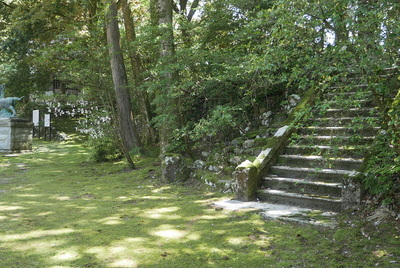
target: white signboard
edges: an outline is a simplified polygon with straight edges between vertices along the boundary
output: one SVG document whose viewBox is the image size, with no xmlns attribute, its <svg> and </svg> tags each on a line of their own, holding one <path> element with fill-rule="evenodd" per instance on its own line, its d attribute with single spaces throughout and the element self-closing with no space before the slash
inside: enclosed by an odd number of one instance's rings
<svg viewBox="0 0 400 268">
<path fill-rule="evenodd" d="M 51 125 L 50 120 L 50 114 L 45 114 L 44 117 L 44 127 L 50 127 L 50 123 Z"/>
<path fill-rule="evenodd" d="M 32 121 L 35 127 L 39 126 L 39 110 L 33 110 L 33 117 Z"/>
</svg>

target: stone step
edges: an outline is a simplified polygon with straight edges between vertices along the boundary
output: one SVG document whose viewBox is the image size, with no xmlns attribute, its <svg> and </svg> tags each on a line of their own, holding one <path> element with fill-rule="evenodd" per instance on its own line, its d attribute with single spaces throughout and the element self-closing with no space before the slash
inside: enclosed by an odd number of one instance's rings
<svg viewBox="0 0 400 268">
<path fill-rule="evenodd" d="M 344 157 L 358 159 L 362 159 L 368 147 L 364 146 L 346 146 L 312 145 L 290 145 L 285 148 L 284 153 L 291 155 L 326 155 L 331 153 L 339 157 Z"/>
<path fill-rule="evenodd" d="M 281 165 L 294 167 L 321 168 L 332 168 L 346 170 L 356 170 L 360 168 L 363 161 L 362 159 L 346 158 L 340 158 L 336 157 L 334 158 L 330 158 L 325 156 L 309 155 L 280 155 L 277 161 L 277 165 Z"/>
<path fill-rule="evenodd" d="M 366 126 L 367 127 L 379 125 L 379 121 L 382 120 L 378 117 L 314 117 L 309 120 L 310 124 L 316 126 L 324 127 L 325 126 L 337 127 L 338 126 L 351 126 L 357 124 L 361 124 Z"/>
<path fill-rule="evenodd" d="M 370 96 L 374 93 L 372 91 L 367 89 L 369 85 L 365 84 L 359 84 L 361 85 L 357 85 L 347 86 L 349 85 L 341 86 L 334 86 L 329 88 L 329 92 L 324 95 L 324 97 L 330 97 L 336 95 L 344 94 L 351 95 L 357 95 Z"/>
<path fill-rule="evenodd" d="M 377 114 L 377 109 L 373 108 L 351 108 L 347 109 L 337 108 L 330 108 L 325 111 L 321 111 L 321 114 L 325 117 L 358 117 L 362 116 L 363 117 L 376 116 Z"/>
<path fill-rule="evenodd" d="M 367 136 L 374 136 L 380 128 L 376 127 L 369 127 L 361 125 L 353 127 L 352 128 L 344 126 L 311 126 L 303 127 L 299 128 L 298 133 L 302 135 L 306 135 L 329 136 L 336 136 L 341 134 L 344 136 L 346 136 L 350 134 L 361 134 Z"/>
<path fill-rule="evenodd" d="M 327 101 L 335 99 L 335 100 L 340 99 L 360 99 L 364 98 L 369 99 L 373 96 L 373 92 L 370 90 L 365 90 L 367 86 L 368 85 L 360 85 L 356 86 L 352 86 L 351 88 L 347 87 L 340 86 L 336 87 L 332 87 L 330 88 L 330 92 L 324 95 L 324 99 Z"/>
<path fill-rule="evenodd" d="M 360 108 L 358 107 L 372 108 L 376 106 L 373 99 L 363 99 L 365 98 L 359 99 L 346 99 L 346 97 L 342 97 L 345 99 L 335 98 L 333 96 L 331 100 L 324 102 L 331 108 L 344 108 L 342 107 L 351 108 Z"/>
<path fill-rule="evenodd" d="M 364 83 L 364 84 L 352 84 L 350 88 L 349 83 L 346 82 L 346 83 L 342 85 L 338 85 L 329 87 L 329 88 L 331 91 L 329 92 L 341 92 L 346 91 L 344 92 L 353 91 L 356 89 L 363 89 L 363 91 L 367 88 L 368 88 L 369 85 Z M 328 92 L 327 94 L 329 94 Z"/>
<path fill-rule="evenodd" d="M 283 191 L 281 190 L 264 189 L 258 191 L 258 196 L 260 200 L 269 202 L 296 206 L 308 208 L 318 209 L 328 211 L 341 211 L 341 198 L 331 198 L 327 196 L 316 195 L 302 194 Z"/>
<path fill-rule="evenodd" d="M 359 173 L 355 172 L 357 171 L 323 168 L 314 168 L 302 167 L 280 166 L 275 165 L 270 167 L 270 174 L 282 177 L 302 179 L 321 181 L 335 183 L 341 183 L 344 176 L 353 176 Z"/>
<path fill-rule="evenodd" d="M 360 81 L 358 77 L 342 80 L 346 85 L 329 88 L 329 93 L 324 94 L 324 102 L 320 105 L 315 105 L 324 109 L 314 109 L 312 118 L 308 120 L 305 126 L 299 127 L 290 144 L 285 147 L 282 154 L 278 156 L 275 162 L 269 169 L 268 175 L 263 179 L 263 188 L 258 191 L 258 197 L 262 200 L 273 203 L 292 205 L 315 209 L 340 211 L 342 206 L 342 181 L 347 177 L 352 177 L 359 174 L 358 170 L 361 166 L 369 144 L 374 141 L 376 133 L 380 130 L 379 113 L 374 104 L 372 91 L 368 90 L 369 85 L 363 84 L 355 84 Z"/>
<path fill-rule="evenodd" d="M 380 127 L 375 127 L 365 126 L 361 124 L 360 125 L 356 125 L 352 127 L 342 126 L 311 126 L 303 127 L 299 128 L 298 134 L 305 135 L 328 136 L 336 136 L 340 135 L 345 136 L 357 134 L 361 134 L 365 136 L 374 136 L 380 129 Z"/>
<path fill-rule="evenodd" d="M 335 135 L 301 135 L 297 140 L 297 144 L 308 145 L 310 144 L 315 145 L 330 145 L 335 146 L 352 145 L 356 146 L 357 145 L 363 145 L 370 144 L 375 138 L 375 136 L 364 136 L 354 135 L 350 136 L 346 135 L 347 136 Z"/>
<path fill-rule="evenodd" d="M 287 191 L 302 194 L 315 194 L 333 197 L 339 197 L 340 199 L 342 184 L 340 183 L 332 183 L 320 181 L 312 181 L 300 179 L 292 178 L 287 178 L 275 176 L 269 176 L 263 179 L 263 185 L 265 189 L 271 189 Z"/>
</svg>

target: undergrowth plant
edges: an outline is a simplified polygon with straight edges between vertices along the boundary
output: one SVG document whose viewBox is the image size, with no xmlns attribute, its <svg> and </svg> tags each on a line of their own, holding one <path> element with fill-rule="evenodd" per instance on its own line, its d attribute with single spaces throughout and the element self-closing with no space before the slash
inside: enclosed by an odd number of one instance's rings
<svg viewBox="0 0 400 268">
<path fill-rule="evenodd" d="M 363 181 L 366 188 L 370 193 L 378 198 L 378 203 L 382 202 L 383 205 L 388 205 L 394 208 L 400 208 L 400 156 L 390 143 L 390 134 L 383 130 L 377 138 L 375 144 L 371 149 L 371 156 L 369 157 L 365 171 L 365 176 Z"/>
<path fill-rule="evenodd" d="M 376 97 L 381 113 L 383 119 L 382 126 L 384 130 L 380 132 L 375 141 L 374 145 L 371 149 L 370 157 L 368 158 L 365 172 L 364 183 L 368 191 L 378 199 L 378 204 L 388 205 L 399 210 L 400 206 L 400 137 L 399 122 L 400 94 L 398 90 L 400 77 L 389 73 L 385 81 L 378 86 L 375 91 Z M 398 93 L 393 99 L 394 92 Z"/>
<path fill-rule="evenodd" d="M 102 109 L 97 109 L 79 120 L 79 124 L 77 130 L 81 133 L 88 135 L 88 139 L 87 143 L 91 150 L 91 159 L 96 162 L 111 161 L 118 159 L 122 157 L 118 138 L 115 126 L 113 125 L 112 115 L 106 107 Z"/>
</svg>

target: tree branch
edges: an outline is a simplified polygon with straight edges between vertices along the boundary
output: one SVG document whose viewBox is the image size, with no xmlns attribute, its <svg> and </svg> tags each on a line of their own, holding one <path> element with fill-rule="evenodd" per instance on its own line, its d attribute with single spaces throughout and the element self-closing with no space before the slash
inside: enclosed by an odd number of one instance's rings
<svg viewBox="0 0 400 268">
<path fill-rule="evenodd" d="M 173 10 L 177 13 L 178 13 L 179 15 L 180 11 L 178 7 L 174 1 L 173 6 Z"/>
<path fill-rule="evenodd" d="M 15 9 L 14 8 L 16 7 L 3 1 L 0 1 L 0 5 L 1 4 L 9 8 Z"/>
<path fill-rule="evenodd" d="M 188 0 L 181 0 L 179 1 L 180 3 L 180 9 L 182 13 L 186 11 L 187 1 Z"/>
<path fill-rule="evenodd" d="M 199 5 L 199 0 L 194 0 L 191 6 L 190 12 L 189 13 L 187 17 L 188 20 L 191 21 L 195 13 L 197 8 Z"/>
<path fill-rule="evenodd" d="M 315 19 L 321 20 L 327 29 L 334 30 L 336 29 L 325 19 L 319 17 L 312 14 L 308 14 Z"/>
</svg>

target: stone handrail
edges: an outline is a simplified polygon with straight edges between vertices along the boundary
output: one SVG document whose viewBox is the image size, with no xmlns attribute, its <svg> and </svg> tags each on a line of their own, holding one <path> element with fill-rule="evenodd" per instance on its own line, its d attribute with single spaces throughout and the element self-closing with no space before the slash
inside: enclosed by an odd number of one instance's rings
<svg viewBox="0 0 400 268">
<path fill-rule="evenodd" d="M 299 104 L 295 107 L 286 120 L 282 122 L 281 126 L 270 140 L 266 146 L 264 146 L 262 151 L 253 162 L 247 160 L 243 162 L 238 166 L 233 174 L 235 181 L 233 185 L 237 200 L 246 201 L 251 201 L 256 199 L 256 194 L 257 190 L 261 185 L 263 175 L 267 172 L 272 162 L 279 154 L 283 149 L 287 141 L 291 136 L 295 130 L 295 125 L 308 114 L 307 108 L 312 106 L 316 99 L 316 93 L 315 89 L 309 89 L 304 95 Z"/>
</svg>

